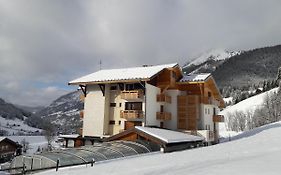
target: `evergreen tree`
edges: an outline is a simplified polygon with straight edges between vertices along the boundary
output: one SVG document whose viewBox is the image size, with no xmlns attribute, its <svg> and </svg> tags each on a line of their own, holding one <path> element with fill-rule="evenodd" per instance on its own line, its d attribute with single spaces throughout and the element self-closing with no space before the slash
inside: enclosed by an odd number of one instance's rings
<svg viewBox="0 0 281 175">
<path fill-rule="evenodd" d="M 278 70 L 276 80 L 279 82 L 281 79 L 281 67 L 279 67 Z"/>
</svg>

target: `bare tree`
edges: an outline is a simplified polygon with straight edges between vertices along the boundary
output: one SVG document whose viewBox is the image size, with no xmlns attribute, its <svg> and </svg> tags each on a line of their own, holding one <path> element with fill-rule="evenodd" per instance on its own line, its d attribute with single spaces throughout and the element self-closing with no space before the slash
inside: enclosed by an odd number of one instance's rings
<svg viewBox="0 0 281 175">
<path fill-rule="evenodd" d="M 53 150 L 52 142 L 56 139 L 55 138 L 56 134 L 54 126 L 49 122 L 46 122 L 43 127 L 43 135 L 44 135 L 46 139 L 48 144 L 47 149 L 49 151 Z"/>
<path fill-rule="evenodd" d="M 22 150 L 25 154 L 29 148 L 30 150 L 30 147 L 29 142 L 24 139 L 19 143 L 22 145 Z"/>
</svg>

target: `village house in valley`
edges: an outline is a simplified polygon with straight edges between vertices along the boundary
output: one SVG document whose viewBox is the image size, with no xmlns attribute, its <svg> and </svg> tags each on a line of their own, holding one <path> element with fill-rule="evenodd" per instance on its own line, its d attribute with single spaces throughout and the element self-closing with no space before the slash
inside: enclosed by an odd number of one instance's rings
<svg viewBox="0 0 281 175">
<path fill-rule="evenodd" d="M 12 159 L 14 156 L 19 155 L 21 154 L 21 150 L 22 146 L 19 144 L 13 141 L 6 137 L 0 137 L 0 163 L 6 162 Z"/>
<path fill-rule="evenodd" d="M 219 135 L 218 122 L 223 122 L 224 117 L 217 114 L 225 105 L 221 95 L 211 74 L 198 74 L 184 75 L 178 64 L 173 64 L 117 69 L 101 70 L 74 80 L 69 82 L 69 85 L 79 85 L 83 94 L 81 98 L 84 102 L 84 110 L 80 112 L 81 117 L 83 120 L 83 128 L 81 128 L 81 136 L 87 140 L 86 138 L 106 138 L 123 132 L 137 126 L 158 128 L 162 128 L 199 136 L 204 137 L 206 143 L 210 144 L 218 142 Z"/>
</svg>

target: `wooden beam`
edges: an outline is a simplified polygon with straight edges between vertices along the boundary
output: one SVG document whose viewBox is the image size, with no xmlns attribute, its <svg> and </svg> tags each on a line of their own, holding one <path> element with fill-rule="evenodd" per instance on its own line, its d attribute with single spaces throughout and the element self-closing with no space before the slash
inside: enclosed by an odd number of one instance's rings
<svg viewBox="0 0 281 175">
<path fill-rule="evenodd" d="M 100 88 L 101 92 L 102 91 L 104 97 L 105 95 L 105 84 L 98 84 Z"/>
<path fill-rule="evenodd" d="M 87 86 L 85 85 L 79 85 L 84 95 L 85 98 L 87 94 Z"/>
<path fill-rule="evenodd" d="M 122 92 L 124 89 L 124 83 L 118 83 L 119 88 Z"/>
</svg>

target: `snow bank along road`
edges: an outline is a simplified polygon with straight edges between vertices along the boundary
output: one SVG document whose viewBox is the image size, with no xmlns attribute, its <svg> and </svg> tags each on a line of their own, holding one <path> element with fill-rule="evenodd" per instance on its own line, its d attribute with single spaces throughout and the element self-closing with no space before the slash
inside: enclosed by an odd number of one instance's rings
<svg viewBox="0 0 281 175">
<path fill-rule="evenodd" d="M 105 163 L 94 165 L 94 167 L 79 167 L 67 169 L 62 169 L 54 173 L 53 169 L 50 173 L 62 175 L 72 175 L 81 174 L 85 175 L 96 174 L 118 174 L 122 175 L 143 174 L 179 174 L 202 175 L 235 175 L 239 174 L 247 175 L 251 174 L 258 175 L 265 175 L 272 174 L 281 175 L 281 169 L 280 165 L 281 159 L 281 135 L 281 122 L 265 126 L 249 132 L 243 133 L 240 136 L 238 140 L 213 146 L 178 152 L 171 153 L 150 155 Z M 50 171 L 40 173 L 48 175 Z"/>
</svg>

